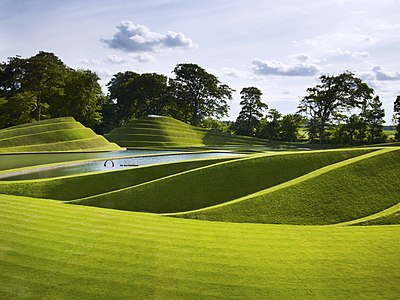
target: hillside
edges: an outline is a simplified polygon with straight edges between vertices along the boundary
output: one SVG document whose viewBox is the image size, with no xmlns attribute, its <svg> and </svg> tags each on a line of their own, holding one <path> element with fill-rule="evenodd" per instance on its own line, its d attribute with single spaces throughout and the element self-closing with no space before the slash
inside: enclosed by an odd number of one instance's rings
<svg viewBox="0 0 400 300">
<path fill-rule="evenodd" d="M 24 298 L 37 299 L 253 299 L 397 299 L 400 293 L 399 236 L 400 226 L 347 227 L 291 226 L 205 222 L 163 217 L 156 215 L 62 204 L 58 201 L 0 195 L 0 282 L 1 298 L 8 299 Z"/>
<path fill-rule="evenodd" d="M 134 120 L 123 126 L 115 129 L 105 136 L 109 141 L 114 142 L 123 147 L 131 147 L 135 148 L 142 147 L 191 147 L 214 146 L 274 146 L 280 144 L 277 142 L 242 136 L 228 134 L 213 130 L 193 126 L 169 117 L 155 116 L 153 117 L 146 117 L 136 120 Z"/>
<path fill-rule="evenodd" d="M 32 123 L 15 126 L 0 130 L 0 153 L 29 152 L 45 152 L 68 151 L 97 151 L 118 150 L 121 148 L 115 144 L 108 142 L 105 138 L 94 133 L 91 129 L 84 127 L 81 123 L 77 122 L 71 117 L 60 118 L 45 120 Z"/>
</svg>

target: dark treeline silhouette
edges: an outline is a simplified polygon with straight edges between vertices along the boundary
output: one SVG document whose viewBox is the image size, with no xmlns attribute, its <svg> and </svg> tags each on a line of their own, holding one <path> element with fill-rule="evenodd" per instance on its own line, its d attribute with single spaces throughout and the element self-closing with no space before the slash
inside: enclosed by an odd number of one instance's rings
<svg viewBox="0 0 400 300">
<path fill-rule="evenodd" d="M 42 51 L 30 58 L 12 57 L 5 62 L 0 63 L 0 129 L 37 120 L 58 117 L 71 116 L 83 124 L 102 134 L 126 123 L 131 119 L 149 115 L 159 115 L 170 116 L 187 123 L 231 133 L 285 141 L 308 140 L 312 142 L 343 144 L 349 145 L 384 142 L 388 139 L 383 130 L 384 112 L 380 99 L 369 86 L 351 72 L 347 72 L 337 75 L 321 75 L 319 84 L 307 90 L 307 95 L 300 100 L 298 113 L 283 115 L 275 109 L 268 110 L 268 105 L 261 99 L 262 93 L 257 87 L 246 87 L 241 90 L 241 110 L 235 122 L 218 120 L 228 115 L 229 105 L 234 90 L 201 67 L 192 63 L 178 64 L 174 69 L 172 78 L 156 73 L 139 74 L 131 71 L 116 73 L 107 85 L 108 95 L 103 93 L 99 84 L 99 77 L 91 70 L 73 69 L 67 66 L 54 54 Z M 397 130 L 396 138 L 400 141 L 400 95 L 394 102 L 394 120 Z"/>
</svg>

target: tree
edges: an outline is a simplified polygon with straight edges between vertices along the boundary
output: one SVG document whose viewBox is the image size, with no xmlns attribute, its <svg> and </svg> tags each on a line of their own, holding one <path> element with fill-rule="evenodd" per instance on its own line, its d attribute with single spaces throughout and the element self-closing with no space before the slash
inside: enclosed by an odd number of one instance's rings
<svg viewBox="0 0 400 300">
<path fill-rule="evenodd" d="M 31 91 L 35 93 L 36 101 L 35 119 L 38 121 L 42 118 L 43 110 L 44 108 L 48 108 L 52 102 L 63 95 L 63 85 L 65 76 L 68 70 L 66 66 L 58 57 L 51 53 L 40 51 L 38 54 L 25 60 L 23 65 L 24 71 L 24 75 L 22 79 L 22 83 L 23 91 Z"/>
<path fill-rule="evenodd" d="M 227 115 L 229 107 L 226 101 L 231 99 L 234 90 L 225 84 L 221 84 L 217 77 L 211 74 L 196 64 L 187 63 L 185 64 L 178 64 L 173 71 L 175 78 L 170 80 L 170 89 L 171 95 L 174 99 L 175 103 L 175 109 L 172 115 L 185 122 L 189 122 L 196 127 L 205 117 L 214 117 L 219 118 Z"/>
<path fill-rule="evenodd" d="M 298 114 L 288 114 L 282 117 L 280 129 L 281 127 L 280 138 L 280 139 L 284 141 L 293 142 L 299 140 L 299 130 L 303 123 L 303 117 Z"/>
<path fill-rule="evenodd" d="M 116 106 L 116 113 L 119 125 L 123 124 L 125 122 L 130 118 L 133 113 L 134 102 L 133 97 L 133 91 L 132 87 L 133 83 L 140 75 L 131 71 L 127 71 L 123 73 L 120 72 L 114 75 L 113 77 L 107 85 L 109 92 L 109 96 L 111 101 L 115 102 Z"/>
<path fill-rule="evenodd" d="M 394 103 L 394 114 L 393 118 L 396 125 L 396 130 L 397 140 L 400 141 L 400 94 L 396 99 Z"/>
<path fill-rule="evenodd" d="M 368 143 L 374 143 L 383 142 L 385 139 L 383 128 L 384 120 L 385 113 L 382 107 L 382 103 L 379 98 L 379 96 L 376 96 L 369 102 L 362 114 L 365 120 L 366 125 L 366 129 L 368 133 Z"/>
<path fill-rule="evenodd" d="M 31 114 L 35 110 L 36 106 L 36 95 L 32 92 L 23 92 L 21 93 L 17 93 L 7 99 L 0 98 L 0 128 L 2 128 L 17 125 L 31 122 L 32 119 Z"/>
<path fill-rule="evenodd" d="M 70 70 L 66 76 L 64 84 L 64 95 L 60 98 L 58 102 L 52 105 L 49 110 L 52 116 L 58 117 L 65 116 L 71 116 L 84 125 L 93 128 L 97 125 L 99 125 L 102 119 L 101 110 L 106 101 L 105 97 L 102 92 L 101 87 L 98 82 L 99 78 L 96 73 L 89 70 Z"/>
<path fill-rule="evenodd" d="M 267 104 L 263 103 L 261 99 L 262 92 L 258 88 L 254 87 L 246 87 L 240 92 L 242 101 L 241 100 L 240 104 L 242 108 L 236 121 L 239 134 L 254 136 L 258 127 L 260 120 L 263 115 L 263 110 L 268 108 Z"/>
<path fill-rule="evenodd" d="M 165 107 L 168 103 L 169 98 L 167 93 L 168 85 L 167 87 L 168 78 L 164 75 L 159 74 L 155 73 L 146 73 L 140 75 L 136 80 L 132 81 L 133 94 L 134 102 L 136 105 L 135 109 L 137 116 L 146 115 L 162 115 Z"/>
<path fill-rule="evenodd" d="M 257 135 L 259 137 L 273 140 L 277 140 L 280 138 L 281 128 L 282 115 L 278 110 L 274 109 L 270 109 L 265 117 L 261 121 L 260 119 L 260 124 L 259 129 Z"/>
<path fill-rule="evenodd" d="M 367 101 L 372 98 L 373 90 L 365 83 L 360 79 L 356 77 L 353 73 L 347 71 L 341 74 L 332 76 L 324 75 L 320 76 L 321 83 L 307 90 L 308 95 L 301 99 L 299 106 L 299 112 L 304 114 L 310 118 L 310 122 L 318 128 L 319 141 L 322 145 L 324 141 L 325 132 L 327 124 L 330 122 L 333 114 L 348 111 L 352 108 L 363 105 Z"/>
</svg>

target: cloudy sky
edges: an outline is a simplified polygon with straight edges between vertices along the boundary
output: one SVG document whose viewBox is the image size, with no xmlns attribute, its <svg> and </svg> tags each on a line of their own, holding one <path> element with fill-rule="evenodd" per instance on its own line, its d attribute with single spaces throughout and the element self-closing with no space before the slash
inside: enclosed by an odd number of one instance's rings
<svg viewBox="0 0 400 300">
<path fill-rule="evenodd" d="M 8 57 L 18 55 L 29 57 L 42 50 L 54 53 L 69 66 L 94 70 L 101 78 L 103 87 L 118 71 L 156 72 L 171 76 L 171 72 L 177 63 L 193 62 L 198 64 L 236 90 L 231 106 L 230 119 L 235 119 L 239 111 L 240 91 L 243 87 L 256 86 L 262 90 L 264 102 L 286 114 L 295 112 L 300 98 L 306 94 L 306 89 L 318 83 L 318 77 L 322 74 L 337 74 L 347 70 L 354 72 L 372 87 L 384 103 L 387 124 L 391 122 L 393 102 L 400 93 L 400 0 L 321 0 L 317 1 L 295 0 L 149 0 L 115 1 L 97 0 L 0 0 L 0 61 L 6 61 Z"/>
</svg>

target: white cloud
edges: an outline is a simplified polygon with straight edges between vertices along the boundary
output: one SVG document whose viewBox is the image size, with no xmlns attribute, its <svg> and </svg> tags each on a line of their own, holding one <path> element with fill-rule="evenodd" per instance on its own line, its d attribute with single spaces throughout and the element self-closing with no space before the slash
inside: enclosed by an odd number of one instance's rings
<svg viewBox="0 0 400 300">
<path fill-rule="evenodd" d="M 388 72 L 390 71 L 385 71 L 379 66 L 375 66 L 372 70 L 373 73 L 377 81 L 400 81 L 400 72 L 398 71 Z"/>
<path fill-rule="evenodd" d="M 140 54 L 127 57 L 122 57 L 118 55 L 114 54 L 108 55 L 106 57 L 106 62 L 110 64 L 122 64 L 134 62 L 147 63 L 155 63 L 156 61 L 155 57 L 146 53 L 142 53 L 144 54 Z"/>
<path fill-rule="evenodd" d="M 193 49 L 198 46 L 189 38 L 182 33 L 179 33 L 168 31 L 167 34 L 162 34 L 150 31 L 150 29 L 144 25 L 135 24 L 129 20 L 127 21 L 122 21 L 118 27 L 117 25 L 118 30 L 111 39 L 104 39 L 103 41 L 108 47 L 121 50 L 127 52 L 156 52 L 161 50 L 176 49 Z"/>
<path fill-rule="evenodd" d="M 85 65 L 92 65 L 94 66 L 102 64 L 100 63 L 101 62 L 95 59 L 93 59 L 83 58 L 85 59 L 81 59 L 80 58 L 79 63 L 81 63 Z"/>
<path fill-rule="evenodd" d="M 309 59 L 308 55 L 303 54 L 296 56 L 294 56 L 297 60 L 286 63 L 280 61 L 253 59 L 251 63 L 252 64 L 251 68 L 254 73 L 261 75 L 266 75 L 289 76 L 314 76 L 319 74 L 321 70 L 319 66 L 308 61 Z"/>
</svg>

